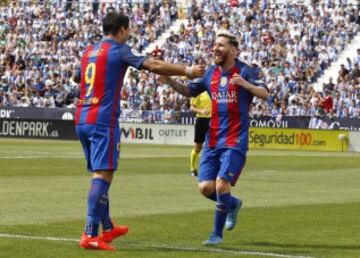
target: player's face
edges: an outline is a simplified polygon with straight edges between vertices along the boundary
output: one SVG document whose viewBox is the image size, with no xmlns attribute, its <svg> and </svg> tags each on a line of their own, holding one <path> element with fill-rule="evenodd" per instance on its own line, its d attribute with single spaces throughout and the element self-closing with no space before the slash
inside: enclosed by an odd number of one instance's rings
<svg viewBox="0 0 360 258">
<path fill-rule="evenodd" d="M 229 39 L 225 37 L 218 37 L 213 48 L 213 56 L 215 64 L 221 66 L 225 64 L 230 58 L 235 58 L 236 50 L 234 46 L 229 43 Z"/>
</svg>

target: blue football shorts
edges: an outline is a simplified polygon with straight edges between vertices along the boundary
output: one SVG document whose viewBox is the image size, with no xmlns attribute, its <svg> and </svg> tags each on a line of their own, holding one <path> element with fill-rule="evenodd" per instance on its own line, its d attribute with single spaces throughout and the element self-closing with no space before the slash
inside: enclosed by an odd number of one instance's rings
<svg viewBox="0 0 360 258">
<path fill-rule="evenodd" d="M 120 132 L 119 128 L 109 128 L 97 125 L 89 124 L 84 124 L 82 125 L 76 125 L 76 131 L 77 135 L 82 145 L 85 156 L 87 163 L 87 169 L 91 172 L 102 170 L 109 171 L 114 171 L 117 169 L 120 151 Z"/>
<path fill-rule="evenodd" d="M 227 148 L 217 149 L 213 149 L 206 147 L 203 152 L 201 157 L 199 171 L 199 182 L 208 181 L 214 181 L 218 178 L 221 178 L 231 183 L 232 187 L 235 185 L 245 165 L 246 159 L 246 153 L 240 151 L 235 149 Z"/>
</svg>

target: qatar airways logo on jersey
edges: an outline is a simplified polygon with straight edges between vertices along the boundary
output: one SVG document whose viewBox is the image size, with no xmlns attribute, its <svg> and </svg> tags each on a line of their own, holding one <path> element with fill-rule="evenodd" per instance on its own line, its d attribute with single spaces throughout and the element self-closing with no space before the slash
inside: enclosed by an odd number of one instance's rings
<svg viewBox="0 0 360 258">
<path fill-rule="evenodd" d="M 215 100 L 217 104 L 218 103 L 236 103 L 238 100 L 238 95 L 236 91 L 232 90 L 233 91 L 217 92 L 212 92 L 211 97 L 212 95 L 212 100 Z"/>
</svg>

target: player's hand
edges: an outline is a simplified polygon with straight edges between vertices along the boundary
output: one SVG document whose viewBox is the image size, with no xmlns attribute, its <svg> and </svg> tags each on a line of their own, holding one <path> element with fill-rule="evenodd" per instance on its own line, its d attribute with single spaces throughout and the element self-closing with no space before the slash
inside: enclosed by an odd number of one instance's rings
<svg viewBox="0 0 360 258">
<path fill-rule="evenodd" d="M 236 73 L 237 74 L 234 74 L 230 81 L 231 84 L 235 84 L 236 85 L 241 86 L 246 89 L 248 89 L 250 86 L 249 82 L 244 79 L 243 77 Z"/>
<path fill-rule="evenodd" d="M 198 78 L 198 77 L 202 77 L 205 71 L 205 66 L 203 65 L 196 65 L 192 67 L 192 74 L 191 79 Z"/>
</svg>

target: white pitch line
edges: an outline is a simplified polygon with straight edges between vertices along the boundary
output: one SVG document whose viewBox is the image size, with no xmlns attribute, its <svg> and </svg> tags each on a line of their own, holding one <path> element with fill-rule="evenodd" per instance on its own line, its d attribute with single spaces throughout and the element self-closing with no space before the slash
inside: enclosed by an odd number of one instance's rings
<svg viewBox="0 0 360 258">
<path fill-rule="evenodd" d="M 58 241 L 74 242 L 78 242 L 78 239 L 66 238 L 51 237 L 37 236 L 20 235 L 16 234 L 0 234 L 0 237 L 3 238 L 13 238 L 20 239 L 37 240 L 41 240 Z"/>
<path fill-rule="evenodd" d="M 206 248 L 184 247 L 180 247 L 164 245 L 143 243 L 133 243 L 125 243 L 126 245 L 147 248 L 164 249 L 168 250 L 181 251 L 207 252 L 240 255 L 238 256 L 244 255 L 263 256 L 285 258 L 314 258 L 310 256 L 305 256 L 285 254 L 275 253 L 270 252 L 252 251 L 229 250 L 216 248 Z M 70 238 L 53 237 L 37 236 L 22 235 L 14 234 L 4 234 L 0 233 L 0 238 L 24 239 L 33 240 L 40 240 L 57 241 L 74 242 L 78 242 L 78 239 Z"/>
<path fill-rule="evenodd" d="M 54 154 L 54 156 L 45 156 L 47 155 L 39 156 L 0 156 L 0 159 L 39 159 L 43 158 L 50 159 L 82 159 L 85 157 L 81 156 L 61 156 Z M 188 156 L 182 155 L 147 155 L 127 156 L 121 156 L 120 154 L 120 159 L 128 159 L 147 158 L 178 158 L 186 157 Z"/>
<path fill-rule="evenodd" d="M 39 159 L 43 158 L 50 159 L 80 159 L 83 157 L 79 157 L 63 156 L 0 156 L 0 159 Z"/>
</svg>

